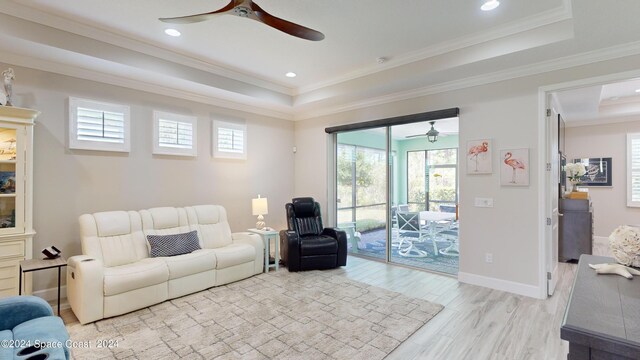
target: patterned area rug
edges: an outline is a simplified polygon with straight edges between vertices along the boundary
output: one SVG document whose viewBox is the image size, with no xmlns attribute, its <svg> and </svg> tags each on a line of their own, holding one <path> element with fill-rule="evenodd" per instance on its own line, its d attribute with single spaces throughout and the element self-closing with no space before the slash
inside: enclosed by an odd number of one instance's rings
<svg viewBox="0 0 640 360">
<path fill-rule="evenodd" d="M 73 341 L 82 342 L 90 341 L 94 346 L 86 349 L 76 348 L 71 351 L 76 359 L 223 359 L 382 359 L 440 311 L 443 306 L 334 275 L 337 270 L 290 273 L 284 269 L 223 286 L 214 288 L 163 303 L 118 317 L 86 325 L 72 324 L 67 327 Z M 95 343 L 99 340 L 118 340 L 117 348 L 96 348 Z"/>
</svg>

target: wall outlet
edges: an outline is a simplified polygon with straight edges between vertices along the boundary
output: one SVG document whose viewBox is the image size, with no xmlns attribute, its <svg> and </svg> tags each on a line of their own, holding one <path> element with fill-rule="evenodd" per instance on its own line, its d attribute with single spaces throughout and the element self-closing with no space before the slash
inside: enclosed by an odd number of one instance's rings
<svg viewBox="0 0 640 360">
<path fill-rule="evenodd" d="M 486 253 L 485 256 L 485 262 L 488 263 L 493 263 L 493 254 L 491 253 Z"/>
<path fill-rule="evenodd" d="M 475 204 L 474 202 L 475 207 L 485 207 L 489 208 L 493 207 L 493 198 L 475 198 Z"/>
</svg>

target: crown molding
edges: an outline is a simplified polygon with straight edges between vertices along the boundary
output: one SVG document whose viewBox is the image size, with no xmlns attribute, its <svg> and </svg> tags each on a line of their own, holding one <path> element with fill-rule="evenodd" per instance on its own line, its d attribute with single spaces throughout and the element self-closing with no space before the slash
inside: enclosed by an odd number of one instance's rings
<svg viewBox="0 0 640 360">
<path fill-rule="evenodd" d="M 185 100 L 191 101 L 249 113 L 287 120 L 293 120 L 293 111 L 265 102 L 257 103 L 258 100 L 229 93 L 226 97 L 220 92 L 213 94 L 186 90 L 182 88 L 171 87 L 166 84 L 160 84 L 98 71 L 94 69 L 88 69 L 73 65 L 64 64 L 52 61 L 0 51 L 0 62 L 68 76 L 132 89 Z"/>
<path fill-rule="evenodd" d="M 604 61 L 640 54 L 640 41 L 639 41 L 568 56 L 504 70 L 427 86 L 420 88 L 403 91 L 355 102 L 329 107 L 324 106 L 318 110 L 298 110 L 294 116 L 294 120 L 304 120 L 333 114 L 348 111 L 410 99 L 476 86 L 549 72 Z"/>
<path fill-rule="evenodd" d="M 88 25 L 76 20 L 47 12 L 25 5 L 13 2 L 9 5 L 6 1 L 0 0 L 0 12 L 11 16 L 43 25 L 117 46 L 142 53 L 179 64 L 208 72 L 291 96 L 295 94 L 296 90 L 288 86 L 246 71 L 235 70 L 211 62 L 195 55 L 168 48 L 163 44 L 149 42 L 145 39 L 134 37 L 130 35 Z"/>
<path fill-rule="evenodd" d="M 413 52 L 395 57 L 390 62 L 380 65 L 376 64 L 326 81 L 298 88 L 293 88 L 282 83 L 239 69 L 235 70 L 228 67 L 213 63 L 196 55 L 167 48 L 165 44 L 153 42 L 126 34 L 113 29 L 97 28 L 69 18 L 15 2 L 0 1 L 0 12 L 26 20 L 34 22 L 139 52 L 187 66 L 206 71 L 291 96 L 295 96 L 379 72 L 451 52 L 457 50 L 524 32 L 572 18 L 571 0 L 562 0 L 562 6 L 493 28 L 484 32 L 444 42 Z"/>
<path fill-rule="evenodd" d="M 568 128 L 606 125 L 633 122 L 640 122 L 640 113 L 631 115 L 612 117 L 600 117 L 593 119 L 577 120 L 569 121 L 565 121 L 565 126 Z"/>
<path fill-rule="evenodd" d="M 298 88 L 294 95 L 300 95 L 326 87 L 335 85 L 361 77 L 426 59 L 490 41 L 509 36 L 514 35 L 559 22 L 572 19 L 572 10 L 570 0 L 563 0 L 562 6 L 524 18 L 520 20 L 511 22 L 474 35 L 461 37 L 447 41 L 413 52 L 394 57 L 390 61 L 383 64 L 377 64 L 362 68 L 350 73 L 325 81 L 311 85 Z"/>
</svg>

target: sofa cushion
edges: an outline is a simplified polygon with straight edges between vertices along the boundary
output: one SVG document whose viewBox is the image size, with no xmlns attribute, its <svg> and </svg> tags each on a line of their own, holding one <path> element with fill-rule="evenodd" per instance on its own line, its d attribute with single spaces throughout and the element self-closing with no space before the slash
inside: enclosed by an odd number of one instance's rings
<svg viewBox="0 0 640 360">
<path fill-rule="evenodd" d="M 194 231 L 169 235 L 147 235 L 147 239 L 150 245 L 150 257 L 167 257 L 191 253 L 192 252 L 201 249 L 198 238 L 197 231 Z"/>
<path fill-rule="evenodd" d="M 145 237 L 142 232 L 142 223 L 138 212 L 113 211 L 82 215 L 79 219 L 83 254 L 94 257 L 103 261 L 106 267 L 123 265 L 133 263 L 148 256 L 148 250 Z"/>
<path fill-rule="evenodd" d="M 132 232 L 130 217 L 126 211 L 111 211 L 109 212 L 101 212 L 93 214 L 96 224 L 97 235 L 100 237 L 114 236 L 128 234 Z"/>
<path fill-rule="evenodd" d="M 255 260 L 256 255 L 255 251 L 255 247 L 245 244 L 233 244 L 223 247 L 214 249 L 216 255 L 217 261 L 216 269 L 222 269 L 241 264 L 247 263 Z"/>
<path fill-rule="evenodd" d="M 322 255 L 337 254 L 338 250 L 338 245 L 336 239 L 328 236 L 305 236 L 300 239 L 300 255 L 303 256 Z"/>
<path fill-rule="evenodd" d="M 171 207 L 163 207 L 159 208 L 153 208 L 141 211 L 149 213 L 152 224 L 149 224 L 145 216 L 143 218 L 145 230 L 146 229 L 150 228 L 158 230 L 165 229 L 174 228 L 186 225 L 186 217 L 183 209 Z"/>
<path fill-rule="evenodd" d="M 221 206 L 215 205 L 200 205 L 185 208 L 187 214 L 189 225 L 195 227 L 198 231 L 203 248 L 207 248 L 211 249 L 223 247 L 232 244 L 231 230 L 227 220 L 226 210 Z"/>
<path fill-rule="evenodd" d="M 210 249 L 200 249 L 202 250 L 197 250 L 189 254 L 163 258 L 167 265 L 169 270 L 169 279 L 175 279 L 215 269 L 216 267 L 216 255 L 214 251 Z"/>
<path fill-rule="evenodd" d="M 148 258 L 135 263 L 119 266 L 104 269 L 104 296 L 110 296 L 162 283 L 168 281 L 169 275 L 169 270 L 164 260 L 159 258 Z"/>
</svg>

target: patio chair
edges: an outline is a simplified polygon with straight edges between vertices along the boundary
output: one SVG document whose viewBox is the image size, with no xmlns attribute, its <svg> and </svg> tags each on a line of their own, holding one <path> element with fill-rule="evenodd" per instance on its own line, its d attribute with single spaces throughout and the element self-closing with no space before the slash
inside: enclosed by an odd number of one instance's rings
<svg viewBox="0 0 640 360">
<path fill-rule="evenodd" d="M 439 235 L 443 237 L 446 240 L 450 242 L 450 245 L 446 248 L 438 250 L 441 255 L 459 257 L 458 229 L 451 229 L 449 230 L 440 231 Z"/>
<path fill-rule="evenodd" d="M 361 234 L 356 231 L 356 224 L 353 222 L 347 222 L 338 224 L 337 228 L 346 232 L 347 238 L 347 242 L 351 247 L 351 251 L 354 253 L 358 253 L 359 248 L 359 244 L 361 240 Z"/>
<path fill-rule="evenodd" d="M 421 250 L 416 247 L 415 243 L 424 243 L 428 236 L 428 231 L 423 228 L 420 223 L 420 212 L 403 212 L 397 211 L 398 227 L 398 237 L 399 241 L 398 248 L 398 255 L 405 257 L 427 257 L 428 255 L 427 251 Z M 434 240 L 434 252 L 437 256 L 437 247 Z"/>
</svg>

